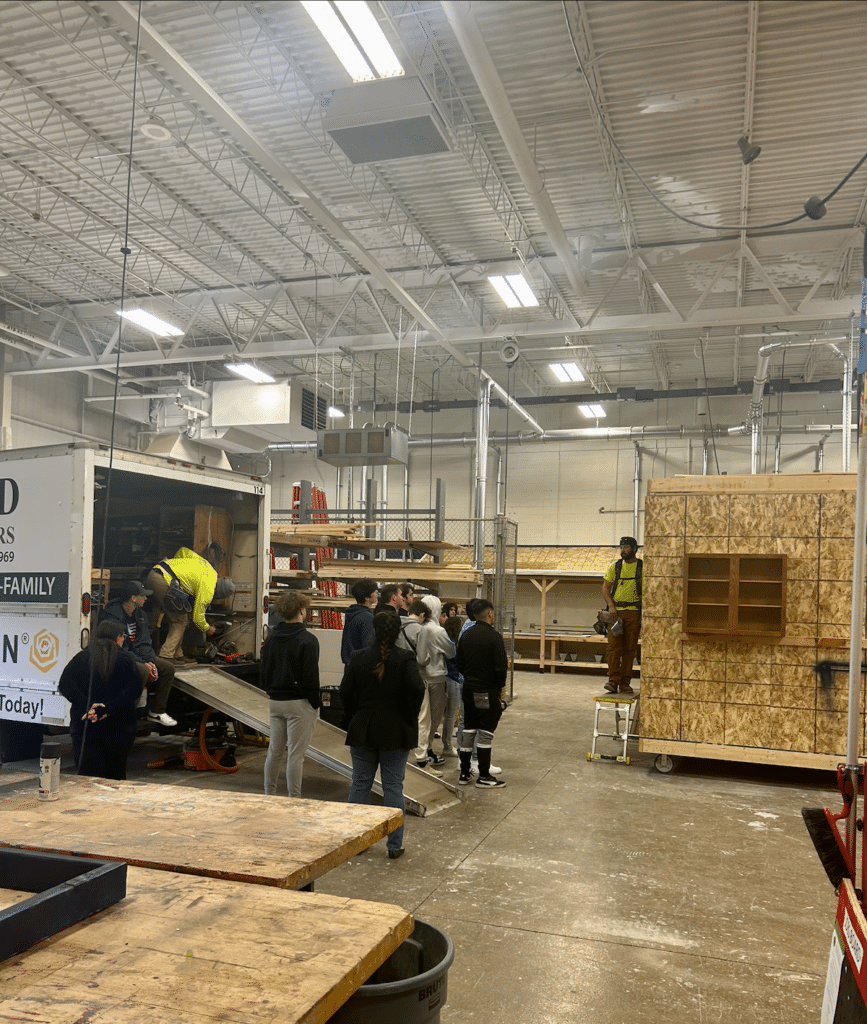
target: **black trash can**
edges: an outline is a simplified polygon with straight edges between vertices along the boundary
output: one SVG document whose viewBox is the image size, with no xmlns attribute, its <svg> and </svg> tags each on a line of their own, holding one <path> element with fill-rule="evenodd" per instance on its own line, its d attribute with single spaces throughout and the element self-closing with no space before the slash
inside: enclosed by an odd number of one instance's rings
<svg viewBox="0 0 867 1024">
<path fill-rule="evenodd" d="M 322 686 L 320 690 L 321 707 L 320 712 L 320 718 L 330 724 L 341 729 L 344 711 L 344 706 L 337 686 Z"/>
<path fill-rule="evenodd" d="M 413 933 L 330 1019 L 329 1024 L 439 1024 L 441 1008 L 446 1004 L 448 971 L 454 959 L 454 947 L 447 934 L 429 923 L 416 919 Z"/>
</svg>

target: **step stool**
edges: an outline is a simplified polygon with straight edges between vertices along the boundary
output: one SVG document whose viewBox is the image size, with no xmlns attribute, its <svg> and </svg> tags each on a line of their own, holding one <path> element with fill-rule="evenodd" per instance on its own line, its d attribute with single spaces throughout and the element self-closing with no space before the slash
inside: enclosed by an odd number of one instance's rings
<svg viewBox="0 0 867 1024">
<path fill-rule="evenodd" d="M 622 695 L 611 694 L 595 698 L 595 712 L 592 749 L 587 755 L 587 761 L 605 759 L 630 764 L 630 759 L 627 755 L 627 739 L 637 737 L 635 730 L 638 717 L 640 694 Z M 622 742 L 622 754 L 609 754 L 597 752 L 597 742 L 600 737 Z M 602 713 L 614 714 L 614 732 L 610 733 L 600 731 L 600 717 Z"/>
</svg>

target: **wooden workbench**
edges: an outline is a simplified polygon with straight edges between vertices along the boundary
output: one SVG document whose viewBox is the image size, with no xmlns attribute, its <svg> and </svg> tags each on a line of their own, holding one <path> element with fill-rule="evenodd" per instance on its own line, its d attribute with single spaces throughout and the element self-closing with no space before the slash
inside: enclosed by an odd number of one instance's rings
<svg viewBox="0 0 867 1024">
<path fill-rule="evenodd" d="M 133 865 L 291 889 L 301 888 L 399 828 L 403 815 L 391 808 L 240 793 L 62 775 L 59 800 L 50 803 L 37 800 L 38 778 L 0 786 L 0 843 L 7 846 L 123 861 Z"/>
<path fill-rule="evenodd" d="M 99 1024 L 201 1024 L 217 1020 L 231 1024 L 318 1024 L 329 1020 L 360 985 L 413 931 L 413 916 L 396 906 L 310 893 L 300 893 L 164 871 L 129 868 L 126 899 L 0 964 L 0 1019 L 61 1024 L 83 1021 Z M 0 889 L 0 906 L 13 902 L 16 896 Z"/>
</svg>

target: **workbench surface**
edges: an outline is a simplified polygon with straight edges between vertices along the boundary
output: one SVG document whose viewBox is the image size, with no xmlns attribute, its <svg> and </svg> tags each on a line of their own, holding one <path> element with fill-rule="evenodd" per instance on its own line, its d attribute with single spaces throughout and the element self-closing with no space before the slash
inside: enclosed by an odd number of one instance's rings
<svg viewBox="0 0 867 1024">
<path fill-rule="evenodd" d="M 38 801 L 38 779 L 23 779 L 20 784 L 0 786 L 0 845 L 121 861 L 139 866 L 292 889 L 301 888 L 394 831 L 403 821 L 400 812 L 391 808 L 195 789 L 186 787 L 62 775 L 58 801 Z"/>
<path fill-rule="evenodd" d="M 172 872 L 129 868 L 126 899 L 0 964 L 0 1019 L 63 1024 L 86 1021 L 90 1024 L 197 1024 L 218 1020 L 230 1024 L 320 1024 L 329 1018 L 413 930 L 413 916 L 396 906 L 310 893 L 301 893 Z M 9 901 L 0 889 L 0 905 Z"/>
</svg>

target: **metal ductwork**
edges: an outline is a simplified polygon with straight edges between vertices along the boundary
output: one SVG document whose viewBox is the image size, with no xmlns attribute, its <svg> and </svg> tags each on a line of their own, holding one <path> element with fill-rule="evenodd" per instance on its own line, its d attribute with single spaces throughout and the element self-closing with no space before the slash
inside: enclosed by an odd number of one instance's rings
<svg viewBox="0 0 867 1024">
<path fill-rule="evenodd" d="M 761 443 L 764 391 L 768 378 L 768 367 L 772 354 L 781 349 L 811 347 L 818 345 L 829 345 L 843 364 L 843 382 L 842 386 L 843 408 L 843 424 L 851 423 L 851 369 L 849 360 L 832 340 L 813 340 L 804 342 L 772 342 L 761 346 L 758 351 L 758 358 L 747 416 L 744 424 L 728 429 L 731 434 L 743 434 L 749 432 L 751 436 L 751 474 L 756 475 L 759 471 L 759 458 Z M 842 470 L 847 473 L 850 467 L 851 435 L 850 430 L 849 439 L 845 439 L 842 448 Z"/>
</svg>

